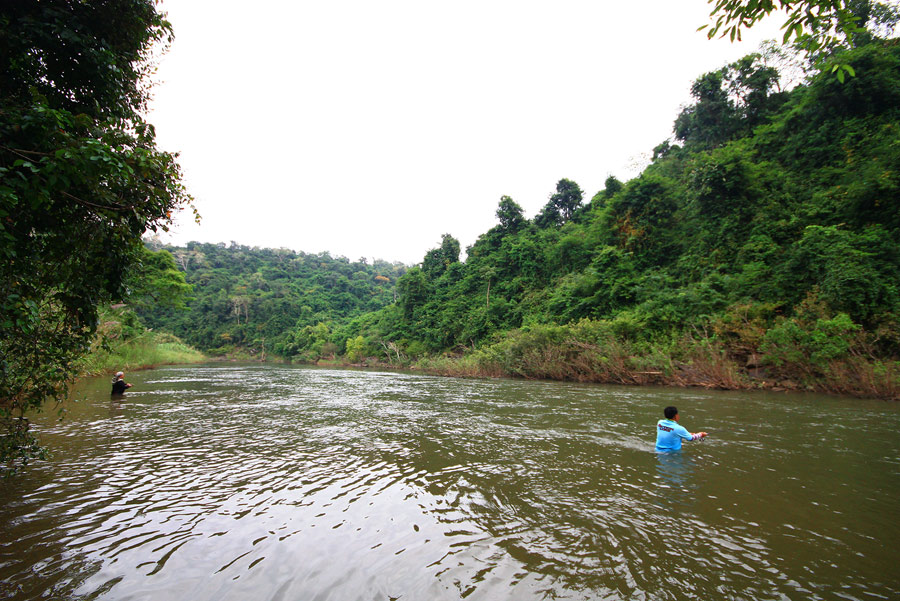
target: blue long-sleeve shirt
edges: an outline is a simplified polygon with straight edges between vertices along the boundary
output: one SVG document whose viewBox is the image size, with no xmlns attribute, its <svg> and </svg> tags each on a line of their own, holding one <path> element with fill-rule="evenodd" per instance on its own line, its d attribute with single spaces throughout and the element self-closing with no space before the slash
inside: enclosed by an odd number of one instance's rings
<svg viewBox="0 0 900 601">
<path fill-rule="evenodd" d="M 667 419 L 661 419 L 657 425 L 657 432 L 656 451 L 673 451 L 680 450 L 682 445 L 682 440 L 696 440 L 701 437 L 698 435 L 693 435 L 686 429 L 673 420 Z"/>
</svg>

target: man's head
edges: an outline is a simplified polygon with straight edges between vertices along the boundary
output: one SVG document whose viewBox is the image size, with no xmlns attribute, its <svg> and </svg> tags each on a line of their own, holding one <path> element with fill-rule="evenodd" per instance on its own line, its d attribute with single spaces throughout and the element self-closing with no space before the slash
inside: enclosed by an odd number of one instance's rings
<svg viewBox="0 0 900 601">
<path fill-rule="evenodd" d="M 664 414 L 666 418 L 672 420 L 677 418 L 678 412 L 677 408 L 673 406 L 669 406 L 664 409 Z"/>
<path fill-rule="evenodd" d="M 119 378 L 120 378 L 124 377 L 124 373 L 120 371 L 116 373 L 116 377 Z"/>
</svg>

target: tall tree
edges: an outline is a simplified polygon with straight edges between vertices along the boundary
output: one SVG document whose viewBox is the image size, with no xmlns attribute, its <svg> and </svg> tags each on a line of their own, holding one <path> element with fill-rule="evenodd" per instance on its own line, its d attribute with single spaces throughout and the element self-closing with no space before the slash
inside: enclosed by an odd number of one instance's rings
<svg viewBox="0 0 900 601">
<path fill-rule="evenodd" d="M 777 69 L 766 64 L 760 54 L 750 54 L 716 71 L 704 74 L 693 83 L 691 92 L 696 102 L 682 110 L 674 124 L 675 137 L 693 150 L 704 150 L 717 147 L 739 136 L 748 134 L 755 127 L 764 123 L 782 104 L 786 96 L 782 93 L 774 93 L 780 77 Z M 667 149 L 656 148 L 657 156 L 666 154 Z"/>
<path fill-rule="evenodd" d="M 509 196 L 502 196 L 495 214 L 500 222 L 500 226 L 504 233 L 513 233 L 521 229 L 526 223 L 523 208 Z"/>
<path fill-rule="evenodd" d="M 96 329 L 98 305 L 126 295 L 125 275 L 140 251 L 143 232 L 167 227 L 173 211 L 189 203 L 175 155 L 156 149 L 154 128 L 142 118 L 149 96 L 147 80 L 153 49 L 172 40 L 172 29 L 152 0 L 48 0 L 44 1 L 10 0 L 0 5 L 0 268 L 0 287 L 5 293 L 0 302 L 0 430 L 0 461 L 25 460 L 41 452 L 29 429 L 26 411 L 40 408 L 46 399 L 64 399 L 67 381 L 74 376 L 74 361 L 85 352 Z"/>
<path fill-rule="evenodd" d="M 461 249 L 459 241 L 449 234 L 444 234 L 442 237 L 442 242 L 440 247 L 428 251 L 423 259 L 422 270 L 428 278 L 435 279 L 444 273 L 449 265 L 459 262 L 459 257 Z"/>
<path fill-rule="evenodd" d="M 535 224 L 542 229 L 563 224 L 572 219 L 575 213 L 580 206 L 583 198 L 583 192 L 576 182 L 563 178 L 557 183 L 556 193 L 551 195 L 548 202 L 534 220 Z"/>
<path fill-rule="evenodd" d="M 571 220 L 576 211 L 579 207 L 583 199 L 583 192 L 576 182 L 563 178 L 557 184 L 556 189 L 556 193 L 549 198 L 559 210 L 563 222 Z"/>
<path fill-rule="evenodd" d="M 691 94 L 696 102 L 682 111 L 677 118 L 674 125 L 675 137 L 694 149 L 708 149 L 721 145 L 733 137 L 737 130 L 738 112 L 725 87 L 726 67 L 703 75 L 694 82 L 691 88 Z"/>
</svg>

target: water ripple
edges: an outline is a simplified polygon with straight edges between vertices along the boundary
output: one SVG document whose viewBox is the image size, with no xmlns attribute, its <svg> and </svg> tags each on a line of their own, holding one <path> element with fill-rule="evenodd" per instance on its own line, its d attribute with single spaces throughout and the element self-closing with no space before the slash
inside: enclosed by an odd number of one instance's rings
<svg viewBox="0 0 900 601">
<path fill-rule="evenodd" d="M 840 404 L 769 401 L 766 397 L 528 382 L 457 380 L 388 373 L 235 365 L 148 371 L 123 401 L 109 402 L 106 380 L 83 382 L 82 401 L 64 422 L 41 423 L 43 440 L 57 450 L 55 461 L 30 466 L 26 477 L 5 483 L 0 520 L 0 594 L 9 599 L 443 599 L 749 599 L 897 597 L 897 553 L 884 546 L 898 534 L 897 410 L 871 405 L 869 418 Z M 719 433 L 709 442 L 674 456 L 652 452 L 652 425 L 661 406 L 682 405 L 685 419 Z M 842 418 L 854 426 L 830 433 L 840 439 L 822 447 L 821 428 Z M 747 425 L 741 417 L 750 406 L 775 425 Z"/>
</svg>

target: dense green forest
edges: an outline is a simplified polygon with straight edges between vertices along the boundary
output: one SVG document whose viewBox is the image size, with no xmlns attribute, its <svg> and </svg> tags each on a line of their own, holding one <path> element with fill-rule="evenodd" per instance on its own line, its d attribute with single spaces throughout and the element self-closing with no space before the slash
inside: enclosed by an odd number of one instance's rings
<svg viewBox="0 0 900 601">
<path fill-rule="evenodd" d="M 829 318 L 841 314 L 866 329 L 892 326 L 898 309 L 900 140 L 900 46 L 895 42 L 871 44 L 843 56 L 859 75 L 842 84 L 825 73 L 788 93 L 777 91 L 778 72 L 754 55 L 698 79 L 691 89 L 696 101 L 679 115 L 674 126 L 676 143 L 665 142 L 654 150 L 654 160 L 639 177 L 624 184 L 613 178 L 586 204 L 576 183 L 562 179 L 544 209 L 530 221 L 512 199 L 502 198 L 497 213 L 499 224 L 481 236 L 460 264 L 455 242 L 449 238 L 399 281 L 401 297 L 386 335 L 420 341 L 431 352 L 478 344 L 494 333 L 537 323 L 568 324 L 582 319 L 607 320 L 619 335 L 653 340 L 740 310 L 770 321 L 795 315 L 805 300 L 826 306 Z M 897 352 L 894 341 L 884 340 L 884 351 Z"/>
<path fill-rule="evenodd" d="M 900 316 L 900 44 L 872 38 L 829 59 L 852 70 L 854 77 L 835 77 L 828 65 L 788 92 L 780 87 L 781 73 L 758 53 L 698 78 L 692 87 L 693 102 L 676 117 L 673 136 L 654 149 L 652 163 L 631 182 L 609 177 L 603 189 L 587 199 L 577 183 L 563 178 L 539 214 L 529 219 L 513 199 L 503 196 L 496 210 L 498 222 L 461 255 L 460 243 L 449 233 L 408 272 L 396 264 L 369 265 L 320 255 L 196 244 L 170 249 L 195 291 L 188 313 L 146 313 L 147 323 L 170 330 L 202 348 L 222 352 L 243 346 L 283 357 L 308 361 L 335 354 L 405 365 L 414 363 L 445 372 L 605 381 L 683 383 L 716 386 L 803 386 L 861 394 L 897 396 Z"/>
<path fill-rule="evenodd" d="M 192 286 L 192 299 L 185 310 L 161 306 L 157 303 L 144 304 L 137 309 L 145 325 L 172 332 L 187 342 L 213 355 L 238 354 L 281 357 L 303 361 L 312 361 L 346 352 L 347 322 L 360 315 L 380 310 L 395 301 L 396 281 L 407 271 L 403 264 L 377 261 L 370 265 L 365 258 L 354 262 L 344 257 L 332 257 L 329 253 L 309 254 L 283 249 L 261 249 L 237 245 L 189 243 L 186 247 L 166 247 L 151 243 L 153 250 L 148 256 L 168 256 L 169 269 L 180 268 L 186 282 Z"/>
</svg>

